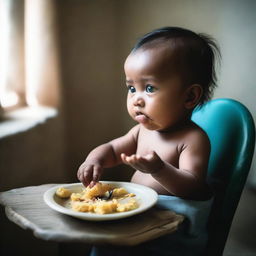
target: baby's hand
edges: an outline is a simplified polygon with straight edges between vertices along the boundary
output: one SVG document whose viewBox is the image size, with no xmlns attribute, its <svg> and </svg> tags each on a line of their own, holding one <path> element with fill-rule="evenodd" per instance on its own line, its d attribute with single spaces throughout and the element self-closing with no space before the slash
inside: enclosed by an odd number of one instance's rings
<svg viewBox="0 0 256 256">
<path fill-rule="evenodd" d="M 89 185 L 90 185 L 90 187 L 94 186 L 99 180 L 100 177 L 103 170 L 103 167 L 96 161 L 90 161 L 86 160 L 79 168 L 77 174 L 78 179 L 82 182 L 85 187 Z"/>
<path fill-rule="evenodd" d="M 160 169 L 162 168 L 164 163 L 163 162 L 157 154 L 153 151 L 153 152 L 146 155 L 145 156 L 141 156 L 136 154 L 129 156 L 128 156 L 123 153 L 121 154 L 121 158 L 124 163 L 128 165 L 129 165 L 135 169 L 145 173 L 149 173 L 151 174 L 155 173 Z"/>
</svg>

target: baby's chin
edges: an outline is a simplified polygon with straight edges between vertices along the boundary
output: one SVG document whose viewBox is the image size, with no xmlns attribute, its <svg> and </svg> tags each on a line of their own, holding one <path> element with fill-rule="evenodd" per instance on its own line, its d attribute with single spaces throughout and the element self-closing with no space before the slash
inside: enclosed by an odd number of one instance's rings
<svg viewBox="0 0 256 256">
<path fill-rule="evenodd" d="M 157 131 L 161 132 L 162 130 L 165 131 L 163 130 L 168 130 L 168 127 L 161 125 L 157 123 L 153 120 L 149 118 L 143 117 L 143 116 L 141 117 L 135 116 L 131 114 L 130 115 L 131 117 L 134 121 L 142 126 L 148 130 L 153 131 Z"/>
<path fill-rule="evenodd" d="M 149 123 L 141 123 L 139 124 L 148 130 L 153 131 L 160 131 L 164 129 L 164 128 L 158 125 L 157 125 L 152 122 L 147 122 Z"/>
<path fill-rule="evenodd" d="M 172 130 L 172 126 L 168 124 L 161 124 L 151 121 L 150 122 L 142 124 L 141 125 L 147 129 L 152 131 L 163 132 L 163 133 L 166 132 L 170 132 L 168 131 Z"/>
</svg>

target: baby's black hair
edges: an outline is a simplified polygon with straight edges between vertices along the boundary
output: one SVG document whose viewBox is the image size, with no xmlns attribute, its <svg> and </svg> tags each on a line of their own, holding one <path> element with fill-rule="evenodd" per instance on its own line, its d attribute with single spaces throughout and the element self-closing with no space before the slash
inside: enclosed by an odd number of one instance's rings
<svg viewBox="0 0 256 256">
<path fill-rule="evenodd" d="M 178 70 L 184 79 L 185 85 L 196 84 L 200 84 L 203 89 L 203 94 L 198 105 L 202 105 L 211 98 L 214 89 L 217 85 L 216 80 L 215 59 L 220 60 L 221 55 L 217 43 L 208 35 L 200 33 L 196 33 L 187 29 L 176 27 L 162 27 L 146 34 L 141 38 L 137 42 L 132 50 L 133 53 L 139 49 L 145 49 L 157 47 L 158 43 L 169 43 L 172 50 L 178 51 L 179 60 L 177 60 Z"/>
</svg>

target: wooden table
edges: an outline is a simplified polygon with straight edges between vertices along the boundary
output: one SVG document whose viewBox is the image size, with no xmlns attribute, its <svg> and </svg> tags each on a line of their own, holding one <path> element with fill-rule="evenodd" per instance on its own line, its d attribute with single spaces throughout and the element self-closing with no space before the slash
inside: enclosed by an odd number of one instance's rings
<svg viewBox="0 0 256 256">
<path fill-rule="evenodd" d="M 69 243 L 78 242 L 93 245 L 104 245 L 133 246 L 175 231 L 180 223 L 183 221 L 184 217 L 168 210 L 161 210 L 155 207 L 141 214 L 123 219 L 105 222 L 93 222 L 77 219 L 57 212 L 48 207 L 43 200 L 43 196 L 44 192 L 53 186 L 57 185 L 61 186 L 63 184 L 45 184 L 47 185 L 34 186 L 15 189 L 0 193 L 0 202 L 5 208 L 5 212 L 8 218 L 22 228 L 31 230 L 36 237 L 44 240 Z"/>
</svg>

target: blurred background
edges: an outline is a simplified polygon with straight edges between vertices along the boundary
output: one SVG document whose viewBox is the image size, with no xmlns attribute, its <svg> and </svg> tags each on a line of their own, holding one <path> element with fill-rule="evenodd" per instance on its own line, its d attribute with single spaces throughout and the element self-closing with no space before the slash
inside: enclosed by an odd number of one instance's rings
<svg viewBox="0 0 256 256">
<path fill-rule="evenodd" d="M 0 191 L 25 186 L 48 183 L 77 182 L 76 171 L 90 150 L 96 146 L 127 132 L 133 124 L 126 111 L 126 91 L 123 63 L 137 39 L 148 31 L 164 26 L 181 26 L 195 31 L 209 34 L 215 38 L 219 45 L 222 53 L 222 60 L 218 70 L 218 87 L 215 92 L 214 98 L 228 97 L 238 100 L 248 108 L 256 121 L 256 89 L 255 85 L 256 77 L 255 67 L 256 63 L 255 40 L 256 42 L 255 17 L 256 1 L 250 0 L 214 0 L 103 0 L 0 0 L 0 100 L 1 104 L 0 139 Z M 57 255 L 57 244 L 37 240 L 27 231 L 23 231 L 6 221 L 2 209 L 1 216 L 1 224 L 6 232 L 5 237 L 1 236 L 0 247 L 4 255 L 14 255 L 17 251 L 21 255 Z M 248 228 L 253 224 L 240 215 L 235 217 L 233 232 L 227 245 L 226 255 L 256 255 L 256 248 L 252 246 L 251 238 L 248 234 Z M 256 186 L 255 156 L 247 183 L 247 189 L 237 212 L 248 214 L 248 208 L 256 199 L 253 191 Z M 128 180 L 133 171 L 122 166 L 109 170 L 104 175 L 103 179 Z M 250 209 L 251 222 L 256 216 L 256 211 Z M 241 232 L 247 233 L 241 239 Z M 30 253 L 26 248 L 30 244 Z"/>
</svg>

